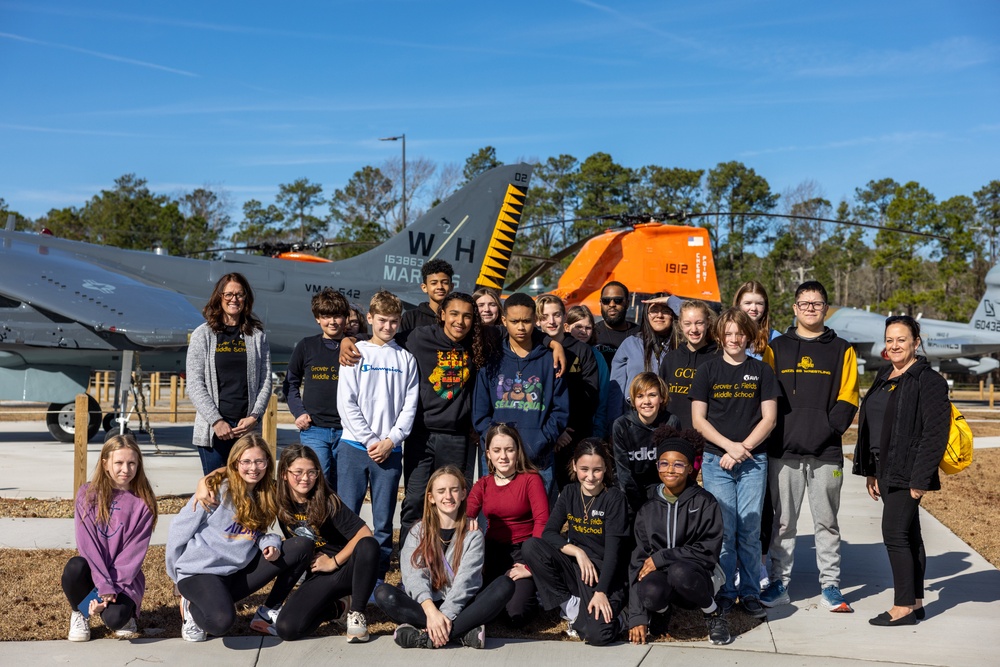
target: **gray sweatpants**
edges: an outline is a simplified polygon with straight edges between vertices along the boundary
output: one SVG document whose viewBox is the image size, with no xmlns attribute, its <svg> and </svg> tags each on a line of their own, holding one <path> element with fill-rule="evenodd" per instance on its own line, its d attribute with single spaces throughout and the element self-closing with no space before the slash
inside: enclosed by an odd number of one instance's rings
<svg viewBox="0 0 1000 667">
<path fill-rule="evenodd" d="M 769 458 L 769 485 L 774 513 L 772 536 L 769 552 L 771 559 L 770 580 L 775 581 L 779 578 L 786 587 L 789 583 L 794 561 L 794 550 L 803 498 L 807 491 L 814 527 L 816 558 L 821 588 L 839 586 L 841 557 L 840 552 L 841 539 L 838 518 L 843 477 L 843 466 L 809 457 L 780 459 Z"/>
</svg>

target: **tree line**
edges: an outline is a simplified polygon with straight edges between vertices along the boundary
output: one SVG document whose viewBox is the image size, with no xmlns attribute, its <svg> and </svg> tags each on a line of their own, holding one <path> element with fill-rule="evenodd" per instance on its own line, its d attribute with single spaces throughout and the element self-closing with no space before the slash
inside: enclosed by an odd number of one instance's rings
<svg viewBox="0 0 1000 667">
<path fill-rule="evenodd" d="M 919 183 L 883 178 L 855 188 L 853 197 L 834 203 L 825 198 L 821 185 L 808 180 L 783 192 L 774 192 L 765 177 L 739 161 L 721 163 L 710 169 L 650 165 L 634 168 L 615 162 L 611 155 L 600 151 L 582 160 L 571 155 L 525 160 L 535 166 L 515 251 L 528 257 L 542 257 L 628 219 L 680 220 L 677 224 L 695 224 L 708 228 L 724 302 L 742 281 L 756 278 L 767 286 L 778 323 L 789 324 L 791 294 L 802 279 L 818 279 L 828 286 L 832 303 L 962 321 L 969 319 L 982 293 L 985 273 L 1000 260 L 1000 180 L 993 180 L 968 195 L 959 195 L 940 201 Z M 19 229 L 49 229 L 57 236 L 134 249 L 149 249 L 158 243 L 173 254 L 190 254 L 222 246 L 251 247 L 264 243 L 331 242 L 321 253 L 335 260 L 357 254 L 384 241 L 475 176 L 501 164 L 494 147 L 486 145 L 469 156 L 463 165 L 438 165 L 422 157 L 406 161 L 406 216 L 403 220 L 400 159 L 360 168 L 345 185 L 326 196 L 322 185 L 305 177 L 279 186 L 274 202 L 246 201 L 240 219 L 233 220 L 231 199 L 224 189 L 207 186 L 171 196 L 153 193 L 145 180 L 129 173 L 79 207 L 55 208 L 34 221 L 18 216 Z M 853 226 L 820 222 L 820 218 L 877 225 L 878 232 Z M 525 259 L 512 263 L 510 278 L 534 262 Z M 562 267 L 552 267 L 544 277 L 555 282 Z M 786 219 L 762 216 L 777 213 L 798 216 Z M 904 234 L 900 231 L 920 232 L 942 238 Z M 661 286 L 633 286 L 653 292 Z M 708 214 L 687 220 L 682 215 Z M 0 212 L 9 209 L 0 198 Z"/>
</svg>

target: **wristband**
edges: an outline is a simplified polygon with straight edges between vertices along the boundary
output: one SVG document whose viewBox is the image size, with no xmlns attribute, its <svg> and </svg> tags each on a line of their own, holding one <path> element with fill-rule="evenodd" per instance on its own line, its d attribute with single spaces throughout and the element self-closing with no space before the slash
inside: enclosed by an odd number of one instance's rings
<svg viewBox="0 0 1000 667">
<path fill-rule="evenodd" d="M 333 555 L 332 559 L 333 559 L 335 564 L 338 570 L 341 566 L 340 564 L 337 560 L 336 555 Z"/>
</svg>

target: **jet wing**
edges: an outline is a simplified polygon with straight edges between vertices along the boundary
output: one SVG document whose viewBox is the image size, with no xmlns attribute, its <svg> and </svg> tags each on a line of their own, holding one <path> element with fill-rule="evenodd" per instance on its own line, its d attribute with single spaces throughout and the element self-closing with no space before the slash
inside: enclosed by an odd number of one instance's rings
<svg viewBox="0 0 1000 667">
<path fill-rule="evenodd" d="M 133 345 L 142 348 L 174 348 L 187 346 L 189 333 L 205 319 L 182 295 L 170 290 L 147 285 L 134 278 L 103 268 L 92 258 L 46 245 L 44 237 L 21 240 L 10 234 L 0 244 L 0 294 L 49 315 L 54 323 L 79 324 L 107 339 L 123 336 Z M 0 319 L 7 319 L 3 327 L 14 334 L 2 337 L 5 341 L 32 344 L 32 340 L 18 341 L 18 310 L 0 310 Z M 36 330 L 39 324 L 33 323 L 25 330 Z"/>
</svg>

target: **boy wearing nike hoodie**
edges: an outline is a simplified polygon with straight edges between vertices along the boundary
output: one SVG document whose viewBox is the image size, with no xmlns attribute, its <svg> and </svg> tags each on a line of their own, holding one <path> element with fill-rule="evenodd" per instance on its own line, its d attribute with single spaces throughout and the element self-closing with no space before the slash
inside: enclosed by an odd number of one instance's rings
<svg viewBox="0 0 1000 667">
<path fill-rule="evenodd" d="M 714 596 L 724 577 L 719 566 L 723 537 L 723 517 L 715 497 L 691 480 L 692 464 L 705 443 L 698 431 L 690 430 L 680 432 L 670 426 L 660 426 L 652 438 L 656 448 L 656 465 L 661 482 L 639 511 L 634 526 L 636 544 L 629 568 L 630 587 L 628 613 L 629 639 L 633 644 L 645 644 L 653 614 L 664 616 L 661 626 L 665 632 L 670 606 L 703 610 L 711 643 L 728 645 L 732 640 L 727 620 L 715 602 Z"/>
<path fill-rule="evenodd" d="M 535 304 L 531 297 L 521 292 L 509 296 L 504 304 L 503 322 L 508 332 L 500 358 L 479 371 L 473 398 L 472 416 L 475 428 L 483 443 L 490 423 L 505 422 L 515 424 L 523 440 L 525 452 L 540 472 L 551 504 L 555 497 L 554 468 L 554 444 L 568 423 L 569 402 L 564 380 L 556 376 L 551 349 L 531 341 L 535 323 Z"/>
</svg>

